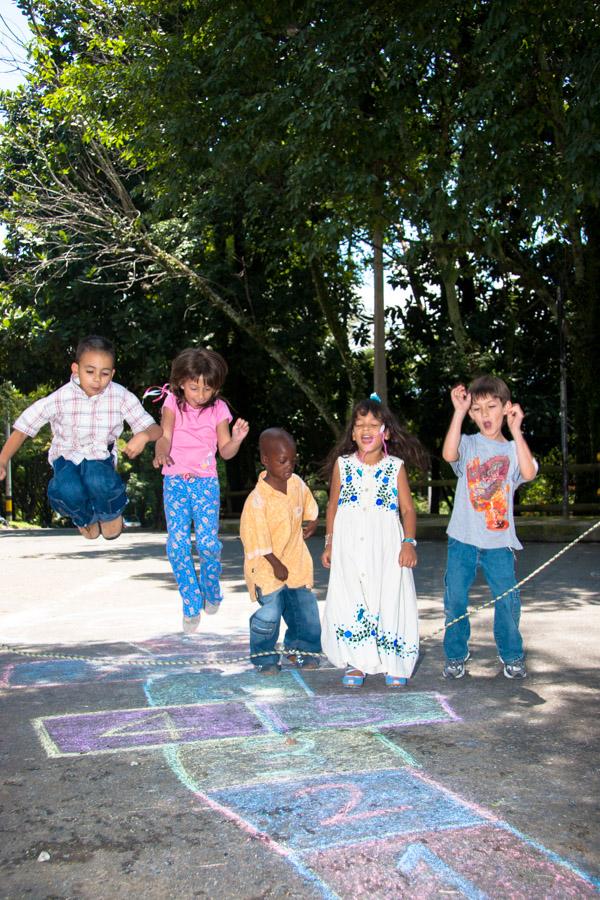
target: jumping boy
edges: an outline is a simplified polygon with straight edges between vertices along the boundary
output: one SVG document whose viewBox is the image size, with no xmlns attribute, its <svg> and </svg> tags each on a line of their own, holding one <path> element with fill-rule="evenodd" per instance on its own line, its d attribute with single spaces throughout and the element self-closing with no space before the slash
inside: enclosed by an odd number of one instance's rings
<svg viewBox="0 0 600 900">
<path fill-rule="evenodd" d="M 117 539 L 123 528 L 122 513 L 127 501 L 124 485 L 115 468 L 117 455 L 116 444 L 126 421 L 134 434 L 123 450 L 130 459 L 138 456 L 149 441 L 156 441 L 163 432 L 132 393 L 112 381 L 114 373 L 115 351 L 111 342 L 102 337 L 92 335 L 83 339 L 77 347 L 70 381 L 56 391 L 32 404 L 15 420 L 14 429 L 0 452 L 0 480 L 5 479 L 7 463 L 28 437 L 34 437 L 45 424 L 50 424 L 53 435 L 48 458 L 53 470 L 53 476 L 48 486 L 48 496 L 51 507 L 61 515 L 70 517 L 85 538 L 95 539 L 101 534 L 108 540 Z"/>
<path fill-rule="evenodd" d="M 250 645 L 252 661 L 261 674 L 278 674 L 280 667 L 278 654 L 273 653 L 278 636 L 282 616 L 287 626 L 284 645 L 290 649 L 317 653 L 321 651 L 321 629 L 316 597 L 311 589 L 313 584 L 313 564 L 305 540 L 313 534 L 317 525 L 318 507 L 308 487 L 294 472 L 296 460 L 296 445 L 291 435 L 279 428 L 271 428 L 261 433 L 259 441 L 260 459 L 266 471 L 261 473 L 257 485 L 245 502 L 240 523 L 240 534 L 244 549 L 244 572 L 251 599 L 258 602 L 258 608 L 250 618 Z M 288 657 L 303 668 L 318 668 L 318 658 L 298 655 Z"/>
<path fill-rule="evenodd" d="M 446 624 L 467 612 L 470 588 L 480 564 L 493 597 L 497 597 L 516 585 L 514 551 L 523 547 L 516 537 L 513 512 L 513 495 L 519 485 L 535 478 L 538 467 L 520 429 L 525 414 L 519 405 L 511 403 L 509 388 L 500 378 L 484 375 L 474 380 L 467 389 L 461 383 L 450 391 L 454 412 L 441 452 L 458 477 L 454 506 L 448 528 L 448 558 L 445 579 L 444 607 Z M 520 605 L 519 590 L 513 590 L 494 604 L 494 636 L 506 678 L 526 678 L 522 637 L 519 631 Z M 469 618 L 465 618 L 446 629 L 444 637 L 445 664 L 442 675 L 446 678 L 461 678 L 465 673 L 465 664 L 469 657 L 468 641 L 470 634 Z M 478 435 L 460 435 L 466 413 L 478 428 Z M 501 432 L 505 418 L 513 440 L 507 440 Z"/>
</svg>

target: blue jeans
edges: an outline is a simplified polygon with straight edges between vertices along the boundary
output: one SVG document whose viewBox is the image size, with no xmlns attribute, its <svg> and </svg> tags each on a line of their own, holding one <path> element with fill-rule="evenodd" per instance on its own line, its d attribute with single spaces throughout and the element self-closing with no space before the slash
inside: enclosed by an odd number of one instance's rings
<svg viewBox="0 0 600 900">
<path fill-rule="evenodd" d="M 250 618 L 250 640 L 251 660 L 256 665 L 278 664 L 280 658 L 275 654 L 258 657 L 254 654 L 273 650 L 277 641 L 282 616 L 287 626 L 284 642 L 285 647 L 317 653 L 321 651 L 321 627 L 316 597 L 312 590 L 303 587 L 290 588 L 285 585 L 268 595 L 263 595 L 259 587 L 256 591 L 259 607 Z"/>
<path fill-rule="evenodd" d="M 484 549 L 449 538 L 447 568 L 445 576 L 444 610 L 446 624 L 467 612 L 469 592 L 480 564 L 494 598 L 516 585 L 514 553 L 511 548 Z M 520 609 L 520 596 L 518 590 L 513 590 L 494 604 L 494 637 L 500 658 L 506 663 L 512 663 L 523 658 L 523 642 L 519 631 Z M 463 660 L 467 657 L 470 632 L 470 620 L 466 618 L 446 629 L 443 644 L 446 657 L 453 660 Z"/>
<path fill-rule="evenodd" d="M 173 570 L 179 591 L 182 598 L 184 615 L 190 617 L 198 615 L 207 602 L 216 606 L 223 600 L 220 584 L 221 564 L 220 560 L 222 545 L 218 537 L 220 502 L 219 482 L 217 477 L 186 477 L 177 475 L 164 477 L 163 482 L 164 507 L 168 531 L 167 542 L 167 555 Z M 192 521 L 194 525 L 197 552 L 199 556 L 199 570 L 197 574 L 193 558 L 191 533 Z"/>
<path fill-rule="evenodd" d="M 71 518 L 76 526 L 84 526 L 97 522 L 111 521 L 119 516 L 125 507 L 127 500 L 124 484 L 115 470 L 112 456 L 104 460 L 83 460 L 79 465 L 60 456 L 53 463 L 54 474 L 48 485 L 48 497 L 51 507 L 60 514 Z"/>
</svg>

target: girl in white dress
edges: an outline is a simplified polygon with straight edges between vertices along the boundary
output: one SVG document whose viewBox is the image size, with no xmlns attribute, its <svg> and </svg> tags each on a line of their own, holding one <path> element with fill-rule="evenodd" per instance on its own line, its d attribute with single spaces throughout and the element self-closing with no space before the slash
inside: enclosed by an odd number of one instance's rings
<svg viewBox="0 0 600 900">
<path fill-rule="evenodd" d="M 356 405 L 344 436 L 328 457 L 326 467 L 330 474 L 330 491 L 326 519 L 325 548 L 321 558 L 324 566 L 331 569 L 326 601 L 322 637 L 323 650 L 335 666 L 347 666 L 343 681 L 344 686 L 361 686 L 367 674 L 385 673 L 388 687 L 405 685 L 417 661 L 419 649 L 417 603 L 412 570 L 417 564 L 416 541 L 416 516 L 404 462 L 426 468 L 427 456 L 419 441 L 402 428 L 393 414 L 374 395 Z"/>
</svg>

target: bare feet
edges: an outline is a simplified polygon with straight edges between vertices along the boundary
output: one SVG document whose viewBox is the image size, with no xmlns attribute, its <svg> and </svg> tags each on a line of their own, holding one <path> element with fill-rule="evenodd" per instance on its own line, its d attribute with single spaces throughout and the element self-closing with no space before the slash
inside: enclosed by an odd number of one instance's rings
<svg viewBox="0 0 600 900">
<path fill-rule="evenodd" d="M 94 522 L 89 525 L 85 526 L 78 526 L 80 533 L 87 539 L 93 540 L 99 537 L 100 533 L 100 526 L 98 522 Z"/>
</svg>

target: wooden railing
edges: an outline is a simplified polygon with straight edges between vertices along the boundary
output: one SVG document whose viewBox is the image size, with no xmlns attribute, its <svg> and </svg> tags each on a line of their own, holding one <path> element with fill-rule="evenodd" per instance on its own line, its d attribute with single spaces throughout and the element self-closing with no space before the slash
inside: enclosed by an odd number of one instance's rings
<svg viewBox="0 0 600 900">
<path fill-rule="evenodd" d="M 594 472 L 598 474 L 598 502 L 576 503 L 569 503 L 569 514 L 582 515 L 592 515 L 600 513 L 600 463 L 593 463 L 581 464 L 573 463 L 568 466 L 569 473 L 573 475 Z M 414 493 L 425 497 L 432 488 L 440 488 L 453 495 L 456 485 L 456 478 L 442 479 L 416 478 L 411 479 L 411 488 Z M 233 517 L 239 515 L 243 502 L 251 490 L 230 490 L 226 489 L 222 491 L 221 504 L 222 515 L 226 517 Z M 547 503 L 525 504 L 516 503 L 514 508 L 517 515 L 524 513 L 538 513 L 544 515 L 562 515 L 562 505 L 558 502 Z M 562 471 L 561 466 L 543 465 L 540 469 L 539 475 L 545 474 L 560 475 Z M 324 483 L 313 486 L 313 489 L 328 490 Z"/>
</svg>

